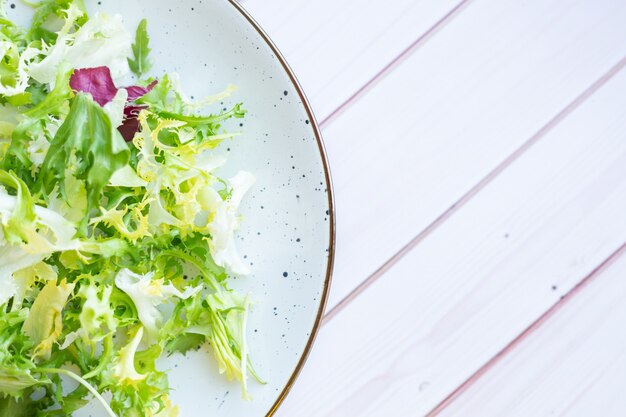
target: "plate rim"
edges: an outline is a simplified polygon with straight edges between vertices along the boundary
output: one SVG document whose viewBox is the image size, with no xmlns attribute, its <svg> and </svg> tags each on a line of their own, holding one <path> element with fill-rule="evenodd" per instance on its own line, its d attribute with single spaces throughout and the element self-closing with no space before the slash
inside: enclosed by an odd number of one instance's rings
<svg viewBox="0 0 626 417">
<path fill-rule="evenodd" d="M 323 166 L 326 185 L 329 210 L 329 238 L 328 247 L 329 251 L 324 285 L 319 306 L 311 332 L 301 356 L 286 384 L 265 416 L 272 417 L 280 407 L 294 385 L 309 356 L 322 323 L 331 285 L 335 256 L 336 234 L 336 219 L 333 184 L 327 153 L 318 123 L 308 99 L 295 74 L 276 45 L 260 25 L 237 0 L 227 0 L 256 31 L 272 51 L 291 81 L 305 109 L 315 136 Z"/>
</svg>

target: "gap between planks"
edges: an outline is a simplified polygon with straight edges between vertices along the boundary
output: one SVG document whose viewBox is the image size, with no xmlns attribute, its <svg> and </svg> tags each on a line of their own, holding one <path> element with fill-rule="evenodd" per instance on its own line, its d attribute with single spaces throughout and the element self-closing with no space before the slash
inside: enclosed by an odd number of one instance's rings
<svg viewBox="0 0 626 417">
<path fill-rule="evenodd" d="M 546 311 L 492 358 L 475 372 L 425 416 L 428 417 L 434 417 L 438 415 L 458 398 L 483 376 L 502 360 L 528 337 L 534 333 L 552 317 L 563 307 L 574 298 L 592 282 L 622 256 L 626 253 L 626 241 L 621 246 L 597 266 L 577 284 Z"/>
<path fill-rule="evenodd" d="M 360 294 L 421 242 L 464 206 L 476 195 L 509 166 L 518 159 L 529 149 L 575 110 L 626 66 L 626 57 L 623 57 L 620 61 L 585 90 L 551 119 L 532 136 L 452 205 L 410 241 L 379 268 L 369 276 L 325 314 L 322 326 L 333 318 Z"/>
<path fill-rule="evenodd" d="M 464 10 L 473 0 L 463 0 L 455 6 L 444 15 L 432 26 L 421 35 L 362 86 L 320 122 L 320 129 L 326 126 L 347 108 L 355 102 L 379 81 L 393 70 L 414 52 L 423 45 Z"/>
</svg>

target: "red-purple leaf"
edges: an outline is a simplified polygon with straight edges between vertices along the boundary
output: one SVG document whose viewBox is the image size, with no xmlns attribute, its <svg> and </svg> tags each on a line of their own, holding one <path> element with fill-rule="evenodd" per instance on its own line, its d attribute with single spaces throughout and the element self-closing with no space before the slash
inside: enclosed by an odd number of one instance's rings
<svg viewBox="0 0 626 417">
<path fill-rule="evenodd" d="M 155 87 L 159 80 L 155 80 L 146 87 L 136 86 L 125 87 L 128 93 L 128 102 L 133 101 L 143 96 L 149 92 Z"/>
<path fill-rule="evenodd" d="M 139 131 L 139 123 L 138 116 L 141 110 L 148 108 L 146 106 L 128 105 L 124 110 L 124 119 L 122 125 L 118 127 L 118 131 L 122 134 L 123 138 L 128 142 L 132 141 L 133 138 L 136 132 Z"/>
<path fill-rule="evenodd" d="M 127 105 L 124 110 L 124 114 L 125 118 L 137 118 L 141 110 L 147 109 L 148 107 L 149 106 L 133 105 Z"/>
<path fill-rule="evenodd" d="M 75 91 L 79 91 L 89 93 L 98 104 L 103 106 L 112 101 L 118 90 L 115 86 L 108 67 L 102 65 L 102 67 L 79 69 L 75 70 L 70 79 L 70 87 Z"/>
<path fill-rule="evenodd" d="M 119 90 L 115 85 L 108 67 L 102 66 L 103 67 L 76 69 L 70 79 L 70 85 L 73 90 L 89 93 L 98 104 L 103 106 L 112 101 Z M 135 134 L 139 129 L 139 122 L 137 118 L 139 112 L 148 107 L 129 104 L 151 91 L 158 82 L 158 80 L 154 80 L 147 87 L 135 86 L 124 87 L 128 94 L 127 103 L 124 109 L 124 119 L 122 125 L 118 129 L 126 141 L 131 141 Z"/>
</svg>

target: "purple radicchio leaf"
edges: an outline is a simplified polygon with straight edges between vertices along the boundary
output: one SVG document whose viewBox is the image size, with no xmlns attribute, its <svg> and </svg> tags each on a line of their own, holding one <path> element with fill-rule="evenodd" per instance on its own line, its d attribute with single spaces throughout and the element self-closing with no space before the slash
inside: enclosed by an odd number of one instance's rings
<svg viewBox="0 0 626 417">
<path fill-rule="evenodd" d="M 103 67 L 76 69 L 70 79 L 70 87 L 75 91 L 79 91 L 89 93 L 98 104 L 103 106 L 112 101 L 118 90 L 115 86 L 108 67 L 102 66 Z"/>
<path fill-rule="evenodd" d="M 144 95 L 148 93 L 157 85 L 158 81 L 154 79 L 154 81 L 150 83 L 147 87 L 135 86 L 125 87 L 128 93 L 128 102 L 133 101 L 144 96 Z"/>
<path fill-rule="evenodd" d="M 75 91 L 79 91 L 89 93 L 98 104 L 103 106 L 112 101 L 119 89 L 115 85 L 108 67 L 102 66 L 100 67 L 79 69 L 75 70 L 70 79 L 70 87 Z M 147 94 L 151 91 L 159 80 L 155 80 L 145 87 L 139 86 L 134 86 L 124 87 L 128 94 L 127 102 L 124 111 L 124 119 L 122 125 L 118 129 L 126 141 L 131 141 L 140 126 L 137 117 L 140 111 L 147 108 L 147 106 L 139 106 L 131 103 Z"/>
<path fill-rule="evenodd" d="M 117 128 L 127 142 L 132 141 L 135 133 L 139 131 L 140 126 L 138 118 L 140 111 L 147 108 L 147 106 L 129 105 L 124 108 L 124 117 L 122 125 Z"/>
</svg>

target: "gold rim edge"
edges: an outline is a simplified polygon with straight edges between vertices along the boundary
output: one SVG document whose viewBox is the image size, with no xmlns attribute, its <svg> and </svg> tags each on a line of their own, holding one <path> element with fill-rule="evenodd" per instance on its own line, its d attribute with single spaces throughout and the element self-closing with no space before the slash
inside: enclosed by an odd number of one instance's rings
<svg viewBox="0 0 626 417">
<path fill-rule="evenodd" d="M 235 0 L 227 0 L 231 5 L 247 20 L 263 39 L 273 52 L 290 79 L 300 98 L 308 116 L 315 135 L 323 165 L 326 183 L 329 209 L 329 250 L 325 281 L 318 311 L 308 340 L 301 357 L 287 383 L 265 417 L 270 417 L 274 415 L 290 391 L 306 362 L 321 326 L 330 289 L 335 257 L 335 212 L 333 183 L 325 147 L 318 124 L 310 104 L 304 92 L 293 71 L 282 54 L 272 40 L 251 15 Z"/>
</svg>

